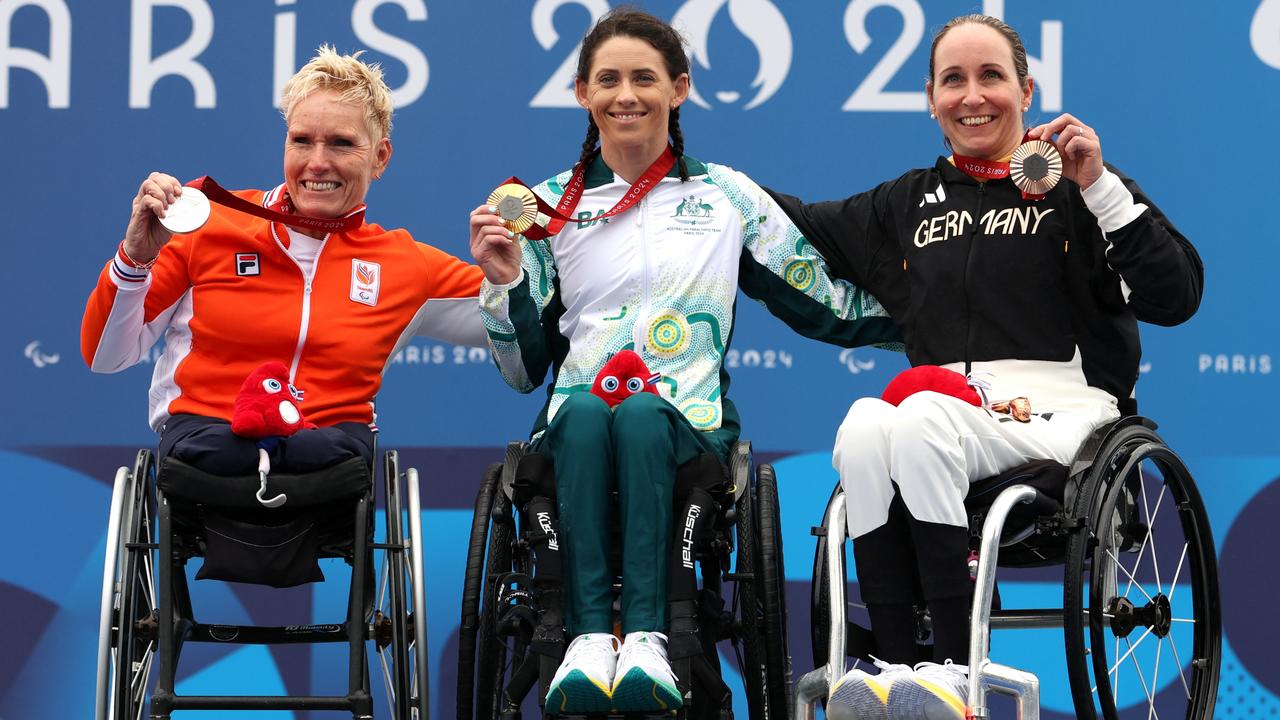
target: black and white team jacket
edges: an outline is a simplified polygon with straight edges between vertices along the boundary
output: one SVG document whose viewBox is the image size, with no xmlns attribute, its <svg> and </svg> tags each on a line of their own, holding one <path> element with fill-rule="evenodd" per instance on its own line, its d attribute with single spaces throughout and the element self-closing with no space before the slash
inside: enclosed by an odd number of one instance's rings
<svg viewBox="0 0 1280 720">
<path fill-rule="evenodd" d="M 1078 355 L 1086 383 L 1116 398 L 1122 413 L 1137 411 L 1133 395 L 1141 351 L 1136 319 L 1165 326 L 1183 322 L 1196 311 L 1202 294 L 1203 266 L 1195 249 L 1133 181 L 1111 166 L 1087 191 L 1065 178 L 1041 200 L 1024 199 L 1010 179 L 979 182 L 940 157 L 933 168 L 913 170 L 869 191 L 841 200 L 806 204 L 795 197 L 772 193 L 814 246 L 825 256 L 834 274 L 869 290 L 901 325 L 911 365 L 962 363 L 966 371 L 974 363 L 1012 359 L 1068 362 Z"/>
</svg>

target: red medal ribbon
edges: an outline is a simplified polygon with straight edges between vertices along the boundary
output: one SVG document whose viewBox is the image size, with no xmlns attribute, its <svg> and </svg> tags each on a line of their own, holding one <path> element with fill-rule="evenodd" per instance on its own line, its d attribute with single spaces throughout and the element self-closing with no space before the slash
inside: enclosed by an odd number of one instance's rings
<svg viewBox="0 0 1280 720">
<path fill-rule="evenodd" d="M 528 239 L 537 240 L 552 236 L 560 232 L 566 223 L 572 220 L 570 216 L 581 200 L 585 183 L 585 166 L 580 165 L 574 172 L 557 206 L 553 209 L 534 193 L 538 211 L 551 219 L 545 229 L 535 223 L 522 233 Z M 675 164 L 675 157 L 671 147 L 667 146 L 664 151 L 642 174 L 630 187 L 620 200 L 609 210 L 592 220 L 611 217 L 619 214 L 634 206 L 666 176 Z M 529 187 L 513 175 L 502 184 L 512 183 Z"/>
<path fill-rule="evenodd" d="M 982 180 L 998 180 L 1008 178 L 1010 174 L 1010 163 L 1006 161 L 1000 161 L 964 156 L 953 152 L 952 161 L 956 168 L 975 178 Z M 1022 199 L 1037 200 L 1043 199 L 1044 195 L 1022 192 Z M 1028 137 L 1024 135 L 1023 142 L 1027 141 Z"/>
<path fill-rule="evenodd" d="M 281 192 L 279 200 L 267 207 L 250 202 L 231 193 L 223 188 L 210 177 L 203 176 L 186 184 L 203 192 L 211 202 L 274 222 L 279 222 L 291 227 L 334 232 L 346 232 L 361 226 L 364 222 L 365 205 L 361 204 L 342 216 L 331 218 L 321 218 L 296 214 L 287 193 Z"/>
</svg>

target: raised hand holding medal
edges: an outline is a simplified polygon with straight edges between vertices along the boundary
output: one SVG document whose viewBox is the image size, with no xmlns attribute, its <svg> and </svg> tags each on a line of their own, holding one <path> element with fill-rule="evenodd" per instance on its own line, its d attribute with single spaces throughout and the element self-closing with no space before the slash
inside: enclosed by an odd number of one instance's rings
<svg viewBox="0 0 1280 720">
<path fill-rule="evenodd" d="M 1091 186 L 1105 171 L 1099 137 L 1093 129 L 1069 113 L 1065 113 L 1048 122 L 1030 129 L 1027 133 L 1027 139 L 1042 141 L 1052 145 L 1061 156 L 1061 175 L 1078 184 L 1082 190 Z"/>
</svg>

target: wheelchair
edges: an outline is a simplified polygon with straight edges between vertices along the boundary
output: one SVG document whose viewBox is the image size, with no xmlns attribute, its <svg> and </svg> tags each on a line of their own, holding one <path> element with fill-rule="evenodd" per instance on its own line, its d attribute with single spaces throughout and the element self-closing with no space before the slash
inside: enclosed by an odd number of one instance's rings
<svg viewBox="0 0 1280 720">
<path fill-rule="evenodd" d="M 150 450 L 139 450 L 132 468 L 121 467 L 115 475 L 107 539 L 98 648 L 96 719 L 138 720 L 144 716 L 149 688 L 154 681 L 149 718 L 167 720 L 175 710 L 344 710 L 357 719 L 373 718 L 367 643 L 372 642 L 380 662 L 391 719 L 427 718 L 429 685 L 418 478 L 416 469 L 401 470 L 394 450 L 384 455 L 385 542 L 375 542 L 375 468 L 359 457 L 310 474 L 270 474 L 270 487 L 285 497 L 272 498 L 280 507 L 254 499 L 261 478 L 211 476 L 170 457 L 158 462 Z M 257 644 L 346 643 L 350 652 L 345 696 L 193 696 L 174 692 L 178 658 L 187 643 Z M 186 570 L 189 559 L 206 558 L 197 576 L 284 587 L 323 579 L 316 560 L 341 557 L 352 568 L 346 618 L 335 624 L 305 624 L 276 627 L 212 624 L 196 620 Z M 225 561 L 241 550 L 261 561 L 244 565 Z M 383 552 L 375 603 L 375 551 Z"/>
<path fill-rule="evenodd" d="M 704 455 L 679 469 L 674 493 L 676 537 L 672 545 L 668 655 L 685 703 L 676 716 L 732 720 L 732 693 L 721 677 L 717 643 L 725 639 L 733 646 L 742 672 L 751 720 L 786 717 L 790 701 L 791 672 L 786 633 L 785 580 L 776 479 L 771 465 L 753 466 L 749 442 L 738 442 L 730 452 L 728 467 L 713 455 Z M 553 473 L 548 460 L 520 443 L 511 443 L 504 462 L 488 468 L 477 497 L 470 536 L 460 625 L 457 712 L 458 720 L 519 720 L 526 697 L 537 684 L 537 702 L 545 716 L 545 693 L 567 647 L 560 602 L 560 563 L 557 547 Z M 730 565 L 736 547 L 736 565 Z"/>
<path fill-rule="evenodd" d="M 1209 720 L 1213 715 L 1221 666 L 1221 619 L 1216 555 L 1205 507 L 1188 469 L 1157 435 L 1152 420 L 1129 415 L 1094 431 L 1069 467 L 1050 461 L 1032 462 L 971 486 L 966 502 L 970 523 L 971 549 L 977 556 L 970 640 L 968 718 L 989 718 L 988 691 L 1015 697 L 1018 720 L 1040 718 L 1039 680 L 1034 674 L 993 662 L 989 656 L 991 629 L 1063 628 L 1067 674 L 1075 716 L 1084 720 L 1163 717 Z M 796 683 L 795 720 L 813 719 L 815 703 L 826 700 L 830 686 L 845 673 L 848 656 L 868 660 L 875 643 L 868 630 L 848 621 L 845 594 L 846 504 L 838 482 L 819 528 L 812 591 L 812 633 L 815 669 Z M 1002 609 L 995 586 L 995 567 L 1026 568 L 1064 565 L 1062 608 Z M 1177 670 L 1169 687 L 1161 692 L 1156 685 L 1162 659 Z M 928 616 L 920 609 L 918 639 L 928 638 Z"/>
</svg>

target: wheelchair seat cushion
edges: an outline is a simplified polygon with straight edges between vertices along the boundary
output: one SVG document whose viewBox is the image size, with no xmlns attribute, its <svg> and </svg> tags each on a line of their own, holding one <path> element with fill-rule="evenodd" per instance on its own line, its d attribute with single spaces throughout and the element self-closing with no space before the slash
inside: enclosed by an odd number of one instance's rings
<svg viewBox="0 0 1280 720">
<path fill-rule="evenodd" d="M 157 486 L 166 494 L 188 502 L 226 508 L 263 509 L 256 496 L 261 484 L 258 475 L 223 476 L 207 473 L 171 456 L 161 461 L 157 477 Z M 319 471 L 302 474 L 274 473 L 267 476 L 271 494 L 282 493 L 288 497 L 286 507 L 296 508 L 317 506 L 344 499 L 353 499 L 367 492 L 372 483 L 370 468 L 363 458 L 352 458 Z"/>
</svg>

